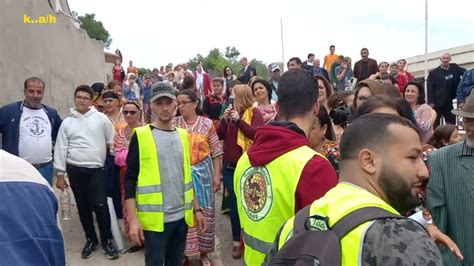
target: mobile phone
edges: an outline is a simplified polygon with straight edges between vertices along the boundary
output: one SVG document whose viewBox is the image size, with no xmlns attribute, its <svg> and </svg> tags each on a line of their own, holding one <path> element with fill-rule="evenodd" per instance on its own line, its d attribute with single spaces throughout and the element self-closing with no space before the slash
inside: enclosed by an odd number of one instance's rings
<svg viewBox="0 0 474 266">
<path fill-rule="evenodd" d="M 234 103 L 234 98 L 229 98 L 228 101 L 228 105 L 232 105 L 233 107 Z"/>
</svg>

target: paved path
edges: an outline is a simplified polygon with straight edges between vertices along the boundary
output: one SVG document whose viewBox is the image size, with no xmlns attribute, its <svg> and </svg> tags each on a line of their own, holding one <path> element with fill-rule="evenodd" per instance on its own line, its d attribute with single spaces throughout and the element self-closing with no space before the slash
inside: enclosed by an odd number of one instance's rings
<svg viewBox="0 0 474 266">
<path fill-rule="evenodd" d="M 68 221 L 61 221 L 61 224 L 65 240 L 67 265 L 75 266 L 82 265 L 119 266 L 131 265 L 136 266 L 144 265 L 144 255 L 143 251 L 132 253 L 127 253 L 122 255 L 116 260 L 111 261 L 107 259 L 99 247 L 92 257 L 86 260 L 81 259 L 81 252 L 82 248 L 85 243 L 85 237 L 79 219 L 75 203 L 73 201 L 72 212 L 72 219 Z M 243 260 L 234 260 L 231 255 L 232 245 L 231 236 L 230 221 L 228 216 L 221 214 L 220 209 L 222 194 L 218 193 L 216 196 L 216 205 L 218 206 L 216 210 L 216 250 L 212 255 L 216 266 L 224 265 L 225 266 L 239 266 L 244 265 Z M 200 265 L 199 261 L 194 261 L 190 265 Z M 98 228 L 96 225 L 96 230 L 98 234 Z"/>
</svg>

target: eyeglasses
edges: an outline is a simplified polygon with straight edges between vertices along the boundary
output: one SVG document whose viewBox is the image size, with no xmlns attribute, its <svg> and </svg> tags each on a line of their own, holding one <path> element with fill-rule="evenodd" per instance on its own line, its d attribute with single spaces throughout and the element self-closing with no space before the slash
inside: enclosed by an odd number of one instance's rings
<svg viewBox="0 0 474 266">
<path fill-rule="evenodd" d="M 358 99 L 356 100 L 362 101 L 363 102 L 368 100 L 369 98 L 370 97 L 360 96 L 356 98 Z"/>
<path fill-rule="evenodd" d="M 138 113 L 138 111 L 132 111 L 134 110 L 130 111 L 124 110 L 121 112 L 125 115 L 130 115 L 128 114 L 133 115 L 134 115 Z"/>
<path fill-rule="evenodd" d="M 92 99 L 90 97 L 86 97 L 76 96 L 75 99 L 79 101 L 89 101 Z"/>
<path fill-rule="evenodd" d="M 181 102 L 177 102 L 178 107 L 179 106 L 184 105 L 186 105 L 193 102 L 194 101 L 185 101 Z"/>
</svg>

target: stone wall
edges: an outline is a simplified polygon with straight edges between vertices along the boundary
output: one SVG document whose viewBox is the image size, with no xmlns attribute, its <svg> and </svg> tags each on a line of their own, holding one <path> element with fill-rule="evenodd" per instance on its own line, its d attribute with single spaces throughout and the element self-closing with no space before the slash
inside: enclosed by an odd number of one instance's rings
<svg viewBox="0 0 474 266">
<path fill-rule="evenodd" d="M 85 84 L 89 85 L 98 81 L 105 82 L 106 80 L 103 43 L 89 38 L 86 32 L 74 25 L 73 20 L 64 15 L 56 14 L 49 4 L 47 0 L 1 0 L 0 7 L 0 86 L 1 93 L 0 106 L 23 98 L 23 81 L 30 76 L 37 76 L 44 80 L 46 84 L 44 103 L 57 108 L 62 116 L 66 115 L 68 110 L 73 104 L 73 91 L 78 85 Z M 62 11 L 70 13 L 66 0 L 60 0 Z M 49 23 L 28 23 L 40 18 L 44 16 Z M 53 5 L 56 0 L 51 0 Z M 55 17 L 55 21 L 49 18 Z"/>
</svg>

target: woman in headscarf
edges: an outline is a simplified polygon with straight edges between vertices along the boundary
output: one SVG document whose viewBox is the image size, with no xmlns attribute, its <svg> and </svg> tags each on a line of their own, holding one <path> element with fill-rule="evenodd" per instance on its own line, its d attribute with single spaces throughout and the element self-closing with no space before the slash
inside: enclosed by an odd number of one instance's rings
<svg viewBox="0 0 474 266">
<path fill-rule="evenodd" d="M 136 77 L 134 73 L 128 73 L 127 75 L 127 79 L 123 84 L 123 96 L 126 100 L 135 101 L 140 101 L 140 89 L 137 83 L 136 82 Z"/>
</svg>

